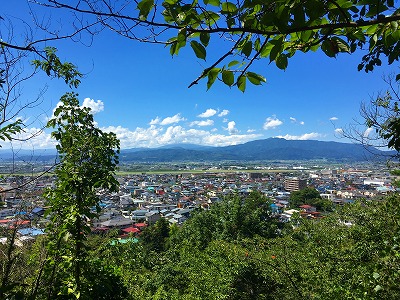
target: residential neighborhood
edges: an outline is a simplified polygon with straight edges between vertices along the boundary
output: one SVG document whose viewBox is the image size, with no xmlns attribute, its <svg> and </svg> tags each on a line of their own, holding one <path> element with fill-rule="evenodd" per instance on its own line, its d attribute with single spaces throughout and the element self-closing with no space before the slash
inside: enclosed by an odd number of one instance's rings
<svg viewBox="0 0 400 300">
<path fill-rule="evenodd" d="M 309 218 L 320 218 L 326 213 L 306 203 L 296 207 L 290 203 L 290 193 L 310 186 L 317 190 L 322 198 L 331 201 L 333 205 L 341 205 L 351 203 L 360 198 L 377 199 L 395 190 L 391 182 L 396 178 L 383 168 L 379 170 L 375 169 L 348 167 L 344 168 L 321 168 L 317 169 L 295 166 L 290 169 L 282 170 L 263 167 L 251 171 L 233 168 L 229 171 L 222 172 L 212 169 L 201 172 L 186 172 L 166 174 L 146 173 L 118 176 L 119 191 L 114 193 L 98 190 L 100 212 L 97 218 L 89 220 L 93 234 L 102 234 L 112 231 L 117 231 L 119 238 L 138 237 L 143 229 L 154 224 L 161 218 L 165 218 L 169 223 L 179 226 L 189 219 L 192 211 L 196 209 L 208 209 L 229 194 L 247 195 L 254 191 L 258 191 L 270 199 L 271 212 L 282 222 L 289 222 L 294 212 Z M 42 196 L 44 190 L 53 186 L 55 178 L 51 176 L 44 176 L 34 181 L 30 176 L 5 177 L 0 186 L 1 203 L 0 216 L 0 226 L 18 229 L 19 243 L 34 239 L 38 235 L 45 234 L 46 216 L 46 204 Z M 0 242 L 5 243 L 6 237 L 1 237 Z M 96 206 L 91 209 L 96 212 Z"/>
</svg>

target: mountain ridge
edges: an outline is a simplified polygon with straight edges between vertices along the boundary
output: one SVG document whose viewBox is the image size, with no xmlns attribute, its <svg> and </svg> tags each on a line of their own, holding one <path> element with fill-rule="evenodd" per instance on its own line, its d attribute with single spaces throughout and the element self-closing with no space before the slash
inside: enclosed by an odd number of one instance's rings
<svg viewBox="0 0 400 300">
<path fill-rule="evenodd" d="M 370 147 L 359 144 L 343 143 L 331 141 L 303 140 L 288 140 L 281 138 L 267 138 L 269 139 L 256 140 L 241 144 L 220 147 L 206 146 L 191 144 L 176 144 L 166 145 L 156 148 L 138 148 L 122 149 L 120 155 L 120 162 L 144 162 L 148 163 L 165 162 L 178 162 L 189 161 L 193 162 L 222 161 L 257 161 L 280 160 L 311 160 L 322 159 L 330 161 L 364 161 L 379 158 L 386 158 L 396 152 L 383 151 Z M 0 159 L 5 162 L 16 161 L 39 161 L 44 162 L 54 160 L 57 152 L 53 149 L 46 149 L 34 151 L 26 150 L 22 150 L 14 153 L 5 149 L 0 149 Z"/>
</svg>

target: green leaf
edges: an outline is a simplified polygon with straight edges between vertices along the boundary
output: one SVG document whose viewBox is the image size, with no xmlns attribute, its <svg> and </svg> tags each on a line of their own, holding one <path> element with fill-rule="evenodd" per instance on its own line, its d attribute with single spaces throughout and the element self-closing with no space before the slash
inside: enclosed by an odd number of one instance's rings
<svg viewBox="0 0 400 300">
<path fill-rule="evenodd" d="M 375 286 L 374 291 L 377 292 L 383 289 L 380 285 L 376 285 L 378 286 Z"/>
<path fill-rule="evenodd" d="M 246 77 L 243 75 L 239 77 L 237 82 L 237 86 L 240 91 L 245 92 L 246 86 Z"/>
<path fill-rule="evenodd" d="M 232 61 L 228 64 L 229 69 L 230 68 L 234 66 L 239 64 L 240 62 L 236 60 Z"/>
<path fill-rule="evenodd" d="M 222 79 L 225 84 L 229 86 L 232 86 L 234 83 L 234 76 L 233 72 L 228 70 L 224 70 L 222 73 Z"/>
<path fill-rule="evenodd" d="M 301 41 L 305 42 L 309 42 L 310 39 L 313 34 L 313 31 L 311 30 L 308 30 L 301 32 L 300 37 Z"/>
<path fill-rule="evenodd" d="M 218 0 L 203 0 L 203 3 L 207 5 L 208 4 L 218 7 L 220 6 L 220 1 Z"/>
<path fill-rule="evenodd" d="M 245 56 L 249 57 L 252 51 L 252 43 L 251 41 L 247 41 L 243 47 L 241 51 Z"/>
<path fill-rule="evenodd" d="M 190 44 L 192 48 L 195 53 L 196 56 L 201 59 L 205 60 L 206 56 L 206 50 L 203 45 L 196 41 L 191 41 Z"/>
<path fill-rule="evenodd" d="M 154 0 L 143 0 L 138 3 L 137 7 L 139 11 L 139 18 L 142 20 L 146 20 L 150 12 L 154 5 Z"/>
<path fill-rule="evenodd" d="M 261 85 L 262 82 L 266 82 L 266 79 L 262 76 L 259 74 L 251 72 L 247 72 L 247 77 L 250 82 L 255 85 Z"/>
<path fill-rule="evenodd" d="M 348 44 L 342 39 L 337 37 L 335 37 L 331 40 L 334 40 L 336 44 L 339 51 L 342 52 L 350 52 L 350 48 Z"/>
<path fill-rule="evenodd" d="M 221 5 L 221 13 L 235 13 L 237 10 L 237 8 L 235 4 L 230 2 L 223 2 Z"/>
<path fill-rule="evenodd" d="M 335 57 L 338 52 L 338 48 L 336 44 L 333 40 L 327 39 L 328 40 L 324 40 L 321 46 L 322 51 L 328 56 L 331 57 Z"/>
<path fill-rule="evenodd" d="M 276 60 L 276 65 L 279 69 L 284 70 L 287 68 L 288 64 L 288 59 L 286 54 L 282 54 L 278 56 Z"/>
<path fill-rule="evenodd" d="M 200 40 L 202 44 L 206 47 L 208 46 L 210 38 L 210 34 L 205 32 L 202 32 L 200 35 Z"/>
<path fill-rule="evenodd" d="M 280 38 L 276 40 L 271 41 L 271 45 L 272 43 L 274 45 L 271 50 L 269 55 L 270 59 L 270 62 L 274 61 L 277 57 L 282 51 L 283 41 L 283 37 Z"/>
<path fill-rule="evenodd" d="M 221 16 L 216 13 L 211 11 L 207 11 L 199 15 L 199 18 L 204 21 L 207 26 L 211 26 L 215 24 L 220 18 L 220 17 Z"/>
<path fill-rule="evenodd" d="M 208 78 L 207 85 L 207 91 L 212 86 L 217 78 L 220 71 L 220 69 L 218 68 L 214 68 L 210 70 L 209 70 L 207 74 Z"/>
</svg>

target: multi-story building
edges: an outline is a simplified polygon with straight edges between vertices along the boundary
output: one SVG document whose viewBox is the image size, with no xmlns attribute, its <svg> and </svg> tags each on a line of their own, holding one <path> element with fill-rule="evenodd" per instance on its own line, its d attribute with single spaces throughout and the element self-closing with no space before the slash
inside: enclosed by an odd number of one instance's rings
<svg viewBox="0 0 400 300">
<path fill-rule="evenodd" d="M 286 179 L 284 184 L 285 190 L 289 191 L 290 192 L 297 191 L 303 189 L 307 187 L 307 181 L 306 179 L 302 179 L 295 177 L 293 178 L 288 178 Z"/>
</svg>

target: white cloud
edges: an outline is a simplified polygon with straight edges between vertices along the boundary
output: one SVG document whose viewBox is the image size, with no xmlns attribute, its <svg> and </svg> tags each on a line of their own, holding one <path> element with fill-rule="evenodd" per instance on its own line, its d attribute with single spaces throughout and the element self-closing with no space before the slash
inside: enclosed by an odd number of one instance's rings
<svg viewBox="0 0 400 300">
<path fill-rule="evenodd" d="M 214 121 L 210 119 L 206 119 L 208 120 L 196 121 L 194 121 L 190 123 L 190 126 L 194 126 L 196 125 L 201 127 L 208 126 L 212 126 L 214 125 Z"/>
<path fill-rule="evenodd" d="M 225 109 L 221 111 L 218 115 L 218 117 L 222 117 L 228 115 L 230 111 Z"/>
<path fill-rule="evenodd" d="M 337 117 L 332 117 L 328 120 L 333 121 L 339 120 L 338 119 Z"/>
<path fill-rule="evenodd" d="M 198 117 L 203 118 L 208 118 L 213 116 L 218 112 L 214 109 L 208 108 L 210 109 L 208 109 L 204 112 L 199 115 L 198 116 Z"/>
<path fill-rule="evenodd" d="M 121 148 L 150 147 L 156 147 L 168 144 L 183 143 L 187 143 L 203 145 L 218 146 L 222 146 L 233 145 L 247 142 L 261 137 L 263 135 L 257 134 L 231 134 L 227 135 L 215 133 L 215 128 L 209 131 L 208 130 L 194 129 L 195 128 L 186 129 L 181 126 L 171 126 L 167 128 L 159 127 L 153 125 L 148 128 L 137 128 L 133 131 L 119 126 L 115 127 L 111 126 L 106 128 L 101 129 L 108 132 L 113 131 L 121 141 Z"/>
<path fill-rule="evenodd" d="M 14 138 L 17 139 L 11 142 L 1 141 L 0 145 L 5 148 L 10 148 L 12 144 L 13 149 L 40 149 L 54 148 L 56 143 L 55 139 L 52 139 L 50 134 L 45 132 L 39 128 L 31 127 L 33 128 L 24 128 L 24 132 L 15 135 Z"/>
<path fill-rule="evenodd" d="M 160 118 L 157 116 L 156 118 L 151 120 L 149 123 L 149 125 L 155 125 L 160 123 Z"/>
<path fill-rule="evenodd" d="M 104 103 L 100 100 L 95 101 L 95 100 L 89 98 L 85 98 L 83 102 L 82 107 L 86 107 L 91 108 L 91 113 L 94 114 L 95 114 L 104 110 Z"/>
<path fill-rule="evenodd" d="M 337 128 L 334 130 L 335 134 L 342 135 L 343 133 L 343 129 L 341 128 Z"/>
<path fill-rule="evenodd" d="M 363 135 L 365 138 L 369 137 L 369 136 L 374 129 L 370 127 L 365 130 Z"/>
<path fill-rule="evenodd" d="M 254 133 L 239 134 L 234 121 L 231 121 L 228 125 L 227 132 L 223 134 L 219 133 L 217 129 L 206 130 L 193 128 L 188 129 L 178 125 L 173 125 L 166 127 L 158 125 L 151 125 L 145 128 L 139 127 L 132 130 L 119 126 L 111 126 L 99 128 L 106 132 L 114 132 L 120 141 L 122 149 L 142 147 L 157 147 L 168 144 L 183 143 L 187 143 L 203 145 L 218 146 L 224 146 L 240 144 L 263 137 L 262 135 Z M 47 132 L 42 132 L 41 134 L 29 140 L 17 145 L 17 142 L 13 142 L 14 149 L 18 147 L 25 149 L 54 149 L 56 142 Z M 22 139 L 42 131 L 37 128 L 26 128 L 25 133 L 16 137 Z M 4 142 L 0 144 L 5 148 L 10 148 L 10 143 Z"/>
<path fill-rule="evenodd" d="M 159 124 L 162 125 L 168 125 L 180 122 L 181 121 L 185 121 L 185 118 L 181 117 L 179 113 L 171 117 L 167 117 L 162 120 Z"/>
<path fill-rule="evenodd" d="M 290 121 L 293 123 L 298 123 L 296 124 L 304 125 L 305 124 L 304 121 L 299 121 L 295 118 L 294 117 L 290 117 Z"/>
<path fill-rule="evenodd" d="M 225 123 L 227 123 L 229 120 L 226 118 L 224 118 L 222 122 Z"/>
<path fill-rule="evenodd" d="M 268 117 L 265 122 L 263 126 L 263 127 L 265 130 L 274 129 L 279 126 L 283 124 L 283 122 L 275 117 L 275 116 L 271 117 Z"/>
<path fill-rule="evenodd" d="M 82 108 L 85 107 L 90 108 L 91 110 L 91 114 L 93 114 L 93 115 L 100 112 L 104 110 L 104 103 L 100 100 L 95 101 L 95 100 L 89 98 L 85 98 L 81 106 Z M 51 119 L 52 117 L 53 119 L 55 110 L 59 107 L 62 106 L 62 102 L 60 101 L 59 101 L 54 108 L 52 114 Z M 49 119 L 50 118 L 45 118 L 46 123 Z"/>
<path fill-rule="evenodd" d="M 256 131 L 255 129 L 249 129 L 248 128 L 247 133 L 252 133 Z"/>
<path fill-rule="evenodd" d="M 313 133 L 308 133 L 301 135 L 297 136 L 288 134 L 284 136 L 276 136 L 279 138 L 283 138 L 287 140 L 306 140 L 315 139 L 321 137 L 322 135 L 318 133 L 312 132 Z"/>
<path fill-rule="evenodd" d="M 229 121 L 227 125 L 229 126 L 225 129 L 230 133 L 228 134 L 234 134 L 238 132 L 237 128 L 235 127 L 236 125 L 235 121 L 230 121 L 230 123 Z"/>
</svg>

